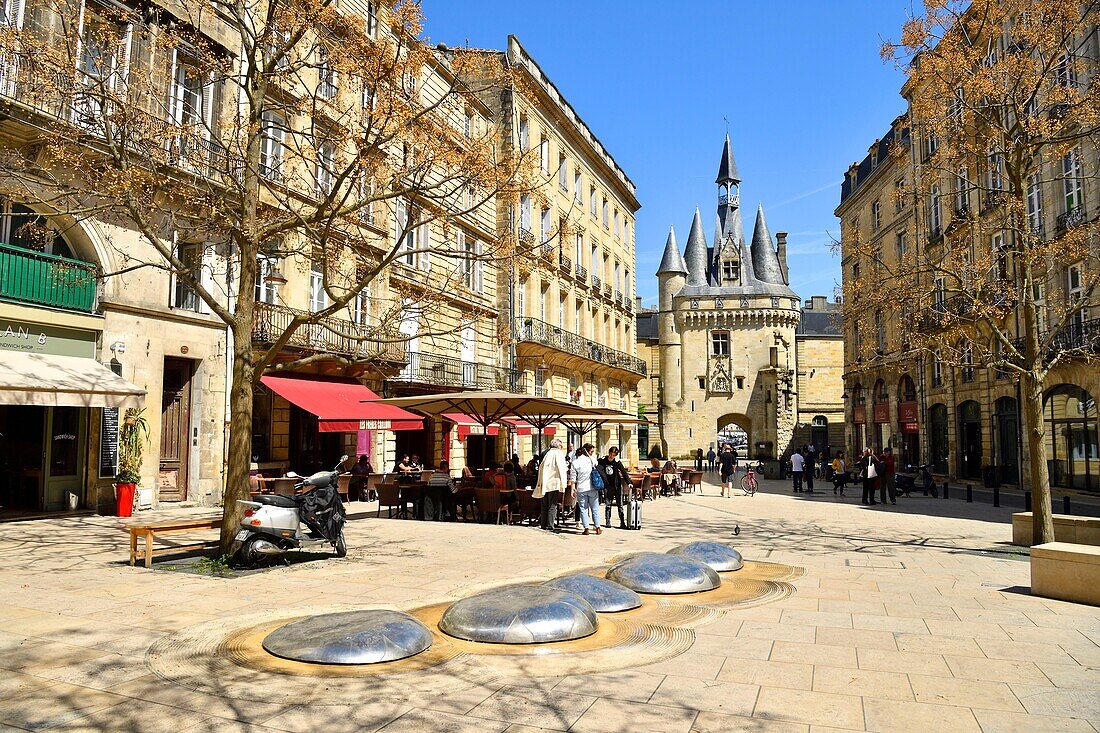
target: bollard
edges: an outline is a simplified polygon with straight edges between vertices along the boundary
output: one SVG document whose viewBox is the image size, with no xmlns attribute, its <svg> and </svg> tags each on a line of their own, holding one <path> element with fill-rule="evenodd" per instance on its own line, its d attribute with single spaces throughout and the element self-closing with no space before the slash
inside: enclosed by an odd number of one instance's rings
<svg viewBox="0 0 1100 733">
<path fill-rule="evenodd" d="M 1071 504 L 1070 497 L 1066 494 L 1063 498 L 1063 514 L 1067 515 L 1071 515 Z"/>
<path fill-rule="evenodd" d="M 966 488 L 966 503 L 972 503 L 973 500 L 972 485 L 967 483 Z"/>
<path fill-rule="evenodd" d="M 1000 496 L 998 487 L 993 487 L 993 507 L 1000 507 Z"/>
<path fill-rule="evenodd" d="M 1025 491 L 1024 497 L 1025 507 L 1025 512 L 1032 512 L 1032 502 L 1031 491 Z"/>
<path fill-rule="evenodd" d="M 949 485 L 947 481 L 944 481 L 943 486 L 943 499 L 949 499 Z"/>
</svg>

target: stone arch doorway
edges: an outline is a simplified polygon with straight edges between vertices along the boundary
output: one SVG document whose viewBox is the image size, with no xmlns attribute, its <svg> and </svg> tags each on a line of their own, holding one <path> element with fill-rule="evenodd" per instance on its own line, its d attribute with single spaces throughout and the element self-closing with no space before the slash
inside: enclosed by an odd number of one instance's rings
<svg viewBox="0 0 1100 733">
<path fill-rule="evenodd" d="M 752 421 L 747 415 L 732 413 L 721 416 L 716 423 L 715 451 L 719 449 L 721 445 L 729 443 L 734 445 L 739 458 L 754 457 L 758 451 L 753 442 Z"/>
<path fill-rule="evenodd" d="M 981 478 L 983 448 L 982 447 L 982 431 L 981 408 L 978 402 L 972 400 L 961 403 L 957 408 L 958 422 L 958 452 L 958 476 L 963 479 L 970 479 L 975 480 Z"/>
</svg>

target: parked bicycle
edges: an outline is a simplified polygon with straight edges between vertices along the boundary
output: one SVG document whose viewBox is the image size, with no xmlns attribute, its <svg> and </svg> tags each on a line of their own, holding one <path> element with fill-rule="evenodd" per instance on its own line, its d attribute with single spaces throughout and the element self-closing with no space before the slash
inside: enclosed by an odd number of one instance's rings
<svg viewBox="0 0 1100 733">
<path fill-rule="evenodd" d="M 753 496 L 756 492 L 758 488 L 758 482 L 756 472 L 759 468 L 759 464 L 754 465 L 746 462 L 745 466 L 746 470 L 746 474 L 741 480 L 740 485 L 743 492 L 748 496 Z"/>
</svg>

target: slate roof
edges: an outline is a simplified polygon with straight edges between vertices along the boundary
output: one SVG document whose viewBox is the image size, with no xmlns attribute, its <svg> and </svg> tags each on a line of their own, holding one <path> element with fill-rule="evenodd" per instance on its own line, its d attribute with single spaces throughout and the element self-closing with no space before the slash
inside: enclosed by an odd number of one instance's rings
<svg viewBox="0 0 1100 733">
<path fill-rule="evenodd" d="M 900 144 L 908 145 L 910 140 L 910 129 L 907 125 L 900 129 L 900 134 L 896 135 L 894 126 L 879 140 L 873 156 L 871 152 L 858 164 L 855 182 L 846 171 L 842 182 L 840 203 L 843 204 L 889 157 L 891 148 L 896 141 Z"/>
<path fill-rule="evenodd" d="M 655 310 L 639 310 L 636 316 L 636 337 L 640 340 L 651 340 L 655 341 L 659 340 L 659 333 L 658 312 Z"/>
<path fill-rule="evenodd" d="M 741 181 L 733 154 L 730 139 L 727 132 L 725 139 L 718 175 L 715 182 L 719 184 L 729 182 L 740 183 Z"/>
<path fill-rule="evenodd" d="M 704 232 L 700 213 L 697 207 L 691 226 L 684 254 L 684 258 L 687 268 L 687 286 L 704 286 L 708 285 L 709 259 L 709 251 Z"/>
<path fill-rule="evenodd" d="M 674 228 L 670 227 L 669 233 L 666 243 L 663 256 L 657 272 L 658 275 L 667 273 L 688 275 L 687 267 L 683 257 L 680 252 L 675 237 Z"/>
</svg>

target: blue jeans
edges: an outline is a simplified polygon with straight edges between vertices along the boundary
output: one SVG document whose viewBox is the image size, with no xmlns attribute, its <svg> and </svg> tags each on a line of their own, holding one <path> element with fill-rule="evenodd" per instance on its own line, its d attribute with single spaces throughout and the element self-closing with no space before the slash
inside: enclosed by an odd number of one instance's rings
<svg viewBox="0 0 1100 733">
<path fill-rule="evenodd" d="M 598 490 L 591 490 L 578 493 L 578 503 L 582 524 L 585 529 L 589 529 L 591 517 L 591 524 L 596 528 L 600 528 L 600 507 L 598 494 Z"/>
</svg>

